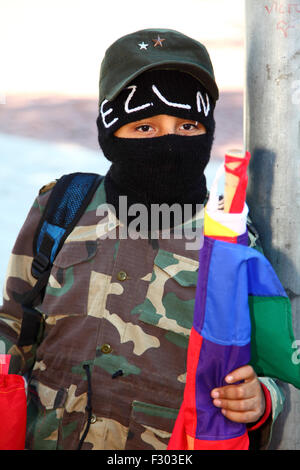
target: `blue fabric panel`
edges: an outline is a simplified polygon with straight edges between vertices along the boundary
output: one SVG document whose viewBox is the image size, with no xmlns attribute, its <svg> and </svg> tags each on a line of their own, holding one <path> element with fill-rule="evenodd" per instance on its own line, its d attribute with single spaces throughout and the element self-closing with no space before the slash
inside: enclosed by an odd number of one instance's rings
<svg viewBox="0 0 300 470">
<path fill-rule="evenodd" d="M 275 296 L 288 297 L 276 274 L 273 268 L 267 259 L 262 255 L 254 249 L 248 248 L 249 255 L 252 255 L 248 259 L 248 289 L 249 295 L 260 296 Z"/>
<path fill-rule="evenodd" d="M 207 284 L 207 291 L 205 317 L 201 334 L 204 338 L 222 345 L 231 345 L 242 346 L 249 343 L 251 335 L 251 325 L 249 313 L 248 298 L 248 287 L 247 262 L 245 259 L 245 246 L 225 242 L 215 241 L 211 255 L 210 266 Z"/>
<path fill-rule="evenodd" d="M 219 344 L 243 346 L 250 341 L 251 329 L 251 324 L 249 316 L 248 295 L 263 296 L 287 296 L 272 267 L 266 258 L 260 253 L 252 248 L 241 245 L 215 240 L 211 256 L 207 285 L 205 315 L 203 326 L 200 334 L 207 339 Z"/>
<path fill-rule="evenodd" d="M 62 228 L 48 223 L 49 222 L 45 221 L 42 226 L 37 242 L 37 250 L 39 251 L 42 241 L 44 234 L 47 233 L 54 239 L 54 244 L 52 248 L 51 257 L 51 263 L 53 263 L 56 253 L 59 244 L 62 238 L 65 233 L 65 229 Z"/>
</svg>

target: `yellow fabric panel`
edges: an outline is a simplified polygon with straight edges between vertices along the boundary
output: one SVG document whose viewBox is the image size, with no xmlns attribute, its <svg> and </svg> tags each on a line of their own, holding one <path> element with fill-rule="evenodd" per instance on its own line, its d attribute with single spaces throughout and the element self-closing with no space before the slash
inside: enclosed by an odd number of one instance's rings
<svg viewBox="0 0 300 470">
<path fill-rule="evenodd" d="M 213 219 L 205 212 L 204 225 L 204 235 L 209 236 L 234 237 L 238 236 L 238 233 L 226 227 Z"/>
</svg>

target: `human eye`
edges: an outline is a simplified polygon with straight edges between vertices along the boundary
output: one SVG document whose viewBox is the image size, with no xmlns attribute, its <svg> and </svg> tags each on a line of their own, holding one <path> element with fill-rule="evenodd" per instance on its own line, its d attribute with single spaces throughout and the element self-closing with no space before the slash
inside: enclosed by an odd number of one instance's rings
<svg viewBox="0 0 300 470">
<path fill-rule="evenodd" d="M 143 124 L 141 125 L 140 125 L 136 127 L 136 131 L 143 133 L 148 133 L 154 130 L 153 127 L 147 124 Z"/>
<path fill-rule="evenodd" d="M 181 127 L 182 129 L 187 131 L 197 129 L 197 128 L 196 124 L 190 123 L 183 123 Z"/>
<path fill-rule="evenodd" d="M 200 123 L 196 121 L 194 122 L 189 122 L 184 122 L 180 125 L 179 129 L 179 133 L 190 135 L 191 134 L 202 134 L 206 132 L 205 127 Z"/>
</svg>

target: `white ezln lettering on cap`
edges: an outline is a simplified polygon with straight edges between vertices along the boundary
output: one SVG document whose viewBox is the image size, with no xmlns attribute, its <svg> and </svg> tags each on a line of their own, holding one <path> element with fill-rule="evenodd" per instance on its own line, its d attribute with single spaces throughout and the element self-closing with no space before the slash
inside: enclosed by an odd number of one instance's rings
<svg viewBox="0 0 300 470">
<path fill-rule="evenodd" d="M 153 105 L 153 103 L 147 103 L 138 107 L 129 109 L 129 103 L 131 100 L 136 91 L 137 87 L 136 85 L 132 85 L 132 86 L 127 87 L 127 89 L 133 89 L 127 98 L 127 99 L 125 103 L 125 109 L 126 113 L 130 113 L 139 111 Z"/>
<path fill-rule="evenodd" d="M 153 84 L 152 89 L 156 95 L 157 95 L 160 100 L 169 106 L 174 107 L 186 109 L 191 109 L 191 106 L 187 104 L 183 104 L 170 102 L 161 94 L 155 85 L 154 86 Z"/>
<path fill-rule="evenodd" d="M 137 85 L 131 85 L 126 88 L 126 90 L 131 90 L 124 104 L 124 109 L 127 114 L 133 113 L 147 108 L 155 104 L 152 102 L 147 103 L 131 108 L 129 107 L 131 101 L 137 90 Z M 206 117 L 207 117 L 210 111 L 210 102 L 208 94 L 206 92 L 206 103 L 201 92 L 199 90 L 196 95 L 196 102 L 197 110 L 200 114 L 203 111 Z M 177 108 L 190 110 L 192 106 L 188 104 L 178 103 L 168 101 L 162 94 L 154 84 L 152 86 L 152 90 L 154 93 L 162 102 L 168 106 Z M 115 124 L 119 119 L 117 116 L 112 121 L 108 122 L 106 121 L 106 117 L 114 111 L 112 107 L 106 110 L 103 109 L 105 105 L 109 102 L 107 99 L 104 99 L 100 107 L 100 111 L 103 124 L 105 128 L 109 128 Z"/>
<path fill-rule="evenodd" d="M 113 119 L 111 122 L 107 123 L 105 120 L 105 116 L 109 115 L 113 110 L 112 108 L 108 109 L 107 111 L 103 111 L 103 109 L 104 105 L 109 101 L 105 99 L 102 103 L 100 109 L 102 120 L 103 123 L 106 128 L 108 128 L 112 126 L 117 120 L 118 122 L 118 118 Z"/>
<path fill-rule="evenodd" d="M 208 95 L 206 93 L 206 105 L 205 103 L 202 95 L 200 91 L 198 91 L 196 96 L 197 108 L 198 112 L 202 113 L 200 112 L 202 111 L 201 102 L 202 104 L 204 113 L 206 118 L 210 111 L 210 104 Z"/>
</svg>

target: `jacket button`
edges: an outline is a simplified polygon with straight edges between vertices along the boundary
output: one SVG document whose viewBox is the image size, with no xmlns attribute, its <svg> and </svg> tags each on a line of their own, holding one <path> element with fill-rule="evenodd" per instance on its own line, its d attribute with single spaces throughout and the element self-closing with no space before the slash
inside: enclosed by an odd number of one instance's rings
<svg viewBox="0 0 300 470">
<path fill-rule="evenodd" d="M 101 352 L 105 354 L 107 354 L 111 352 L 112 352 L 112 347 L 108 344 L 103 344 L 101 347 Z"/>
<path fill-rule="evenodd" d="M 128 277 L 126 272 L 124 271 L 120 271 L 117 275 L 118 280 L 121 281 L 125 281 L 127 278 Z"/>
<path fill-rule="evenodd" d="M 97 417 L 93 414 L 91 417 L 90 423 L 93 424 L 97 421 Z"/>
</svg>

